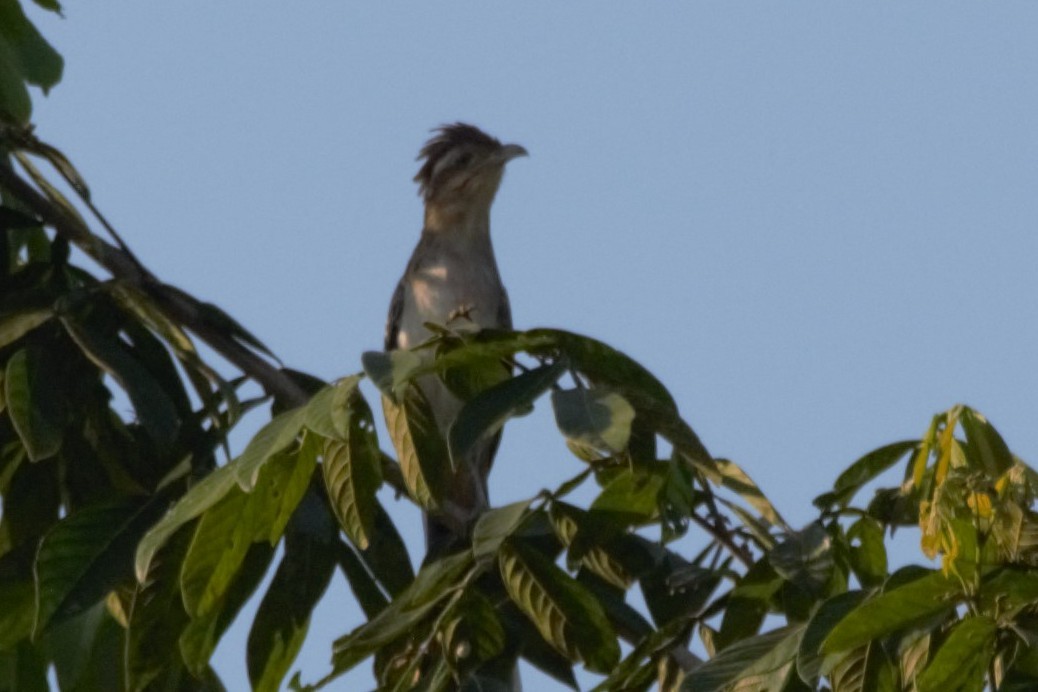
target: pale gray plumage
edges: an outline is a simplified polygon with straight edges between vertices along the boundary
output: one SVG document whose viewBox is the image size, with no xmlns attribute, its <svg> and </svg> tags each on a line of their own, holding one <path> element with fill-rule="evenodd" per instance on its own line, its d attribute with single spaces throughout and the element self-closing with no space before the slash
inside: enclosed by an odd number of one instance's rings
<svg viewBox="0 0 1038 692">
<path fill-rule="evenodd" d="M 385 349 L 413 348 L 431 336 L 424 323 L 435 323 L 457 330 L 473 330 L 487 328 L 512 329 L 512 321 L 509 301 L 498 271 L 490 236 L 490 209 L 508 161 L 527 152 L 515 144 L 505 145 L 471 125 L 458 123 L 439 128 L 420 152 L 419 159 L 424 161 L 415 179 L 425 203 L 424 225 L 420 238 L 392 297 L 385 333 Z M 452 505 L 471 523 L 488 505 L 486 480 L 500 438 L 499 434 L 476 449 L 458 466 L 450 489 Z M 431 405 L 438 427 L 444 436 L 463 404 L 436 378 L 428 375 L 418 383 Z M 427 552 L 431 556 L 450 550 L 463 537 L 435 517 L 426 517 Z"/>
</svg>

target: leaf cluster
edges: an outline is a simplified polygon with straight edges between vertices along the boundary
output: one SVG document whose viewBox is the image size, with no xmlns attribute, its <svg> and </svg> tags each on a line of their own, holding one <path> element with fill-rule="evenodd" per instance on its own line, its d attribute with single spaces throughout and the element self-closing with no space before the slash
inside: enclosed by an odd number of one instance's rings
<svg viewBox="0 0 1038 692">
<path fill-rule="evenodd" d="M 980 413 L 961 404 L 935 416 L 920 439 L 887 444 L 851 464 L 815 502 L 818 518 L 794 530 L 738 464 L 710 455 L 663 384 L 635 360 L 596 340 L 561 330 L 458 333 L 431 324 L 435 336 L 415 351 L 363 354 L 363 372 L 328 383 L 280 367 L 264 345 L 222 310 L 160 281 L 138 260 L 91 202 L 89 188 L 67 158 L 31 133 L 27 84 L 50 88 L 60 76 L 61 60 L 31 26 L 16 0 L 0 3 L 0 689 L 47 689 L 49 667 L 63 690 L 223 689 L 209 662 L 228 626 L 270 573 L 249 632 L 246 656 L 252 689 L 279 690 L 289 676 L 316 607 L 333 578 L 346 581 L 363 613 L 332 645 L 329 673 L 310 685 L 292 675 L 293 689 L 317 689 L 369 661 L 380 689 L 515 689 L 520 660 L 575 689 L 577 665 L 597 675 L 599 689 L 776 690 L 1021 690 L 1038 688 L 1038 518 L 1034 506 L 1038 478 Z M 572 478 L 522 501 L 473 515 L 458 499 L 454 479 L 463 460 L 537 405 L 548 405 L 571 455 Z M 416 570 L 387 503 L 407 502 L 442 519 L 458 539 L 448 553 L 425 556 Z M 238 456 L 220 463 L 228 433 L 245 413 L 270 398 L 272 416 Z M 436 377 L 465 403 L 444 436 L 417 382 Z M 896 530 L 919 531 L 921 555 L 937 565 L 890 570 L 886 538 Z M 360 383 L 367 377 L 379 390 L 393 454 L 384 451 Z M 243 400 L 245 383 L 260 386 L 263 395 Z M 903 470 L 894 486 L 881 485 L 900 463 Z M 592 490 L 589 502 L 576 502 L 579 487 Z"/>
</svg>

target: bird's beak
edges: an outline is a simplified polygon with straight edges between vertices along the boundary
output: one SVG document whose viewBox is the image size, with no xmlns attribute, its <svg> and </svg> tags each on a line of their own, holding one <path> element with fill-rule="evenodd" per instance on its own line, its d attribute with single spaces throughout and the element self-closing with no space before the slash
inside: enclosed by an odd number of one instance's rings
<svg viewBox="0 0 1038 692">
<path fill-rule="evenodd" d="M 502 147 L 501 154 L 503 162 L 507 162 L 515 158 L 529 156 L 528 152 L 523 146 L 516 144 L 507 144 Z"/>
</svg>

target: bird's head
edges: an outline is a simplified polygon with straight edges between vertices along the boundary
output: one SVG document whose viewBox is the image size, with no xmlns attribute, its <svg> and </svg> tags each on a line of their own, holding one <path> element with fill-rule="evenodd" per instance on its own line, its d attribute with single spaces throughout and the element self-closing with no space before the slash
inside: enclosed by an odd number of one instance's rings
<svg viewBox="0 0 1038 692">
<path fill-rule="evenodd" d="M 419 193 L 424 199 L 427 207 L 437 207 L 441 212 L 456 213 L 468 208 L 489 209 L 501 181 L 505 165 L 512 159 L 529 154 L 521 145 L 503 143 L 472 125 L 456 123 L 437 128 L 434 135 L 421 150 L 418 159 L 424 162 L 414 179 L 419 185 Z"/>
</svg>

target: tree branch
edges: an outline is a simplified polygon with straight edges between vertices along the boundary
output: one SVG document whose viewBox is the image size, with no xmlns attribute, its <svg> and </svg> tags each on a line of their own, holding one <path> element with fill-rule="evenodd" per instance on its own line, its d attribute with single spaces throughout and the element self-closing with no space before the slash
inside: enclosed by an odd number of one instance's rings
<svg viewBox="0 0 1038 692">
<path fill-rule="evenodd" d="M 180 291 L 159 281 L 155 275 L 131 255 L 94 234 L 85 224 L 45 197 L 9 167 L 0 166 L 0 185 L 9 191 L 24 205 L 61 236 L 78 247 L 107 270 L 117 279 L 133 286 L 153 298 L 169 317 L 194 333 L 224 358 L 263 387 L 264 391 L 289 407 L 304 405 L 309 398 L 305 391 L 280 369 L 233 338 L 211 325 L 198 308 L 196 301 Z"/>
</svg>

